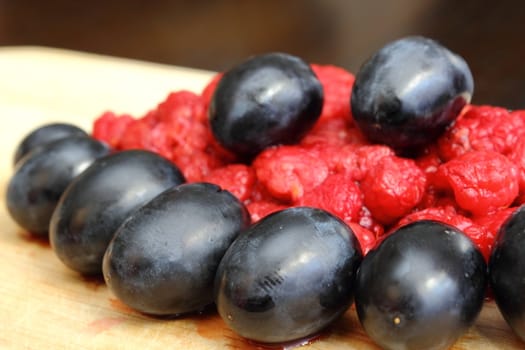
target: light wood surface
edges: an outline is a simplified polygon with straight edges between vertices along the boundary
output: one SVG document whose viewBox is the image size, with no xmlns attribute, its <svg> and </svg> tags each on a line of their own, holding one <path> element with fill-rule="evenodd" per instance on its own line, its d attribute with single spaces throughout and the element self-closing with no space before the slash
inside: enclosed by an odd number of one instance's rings
<svg viewBox="0 0 525 350">
<path fill-rule="evenodd" d="M 0 47 L 0 191 L 2 204 L 0 208 L 0 349 L 254 349 L 255 345 L 241 339 L 229 330 L 213 310 L 203 315 L 169 320 L 154 319 L 140 315 L 119 302 L 107 289 L 101 279 L 86 279 L 69 270 L 59 262 L 46 242 L 32 238 L 19 229 L 7 215 L 4 201 L 6 184 L 12 172 L 12 158 L 14 149 L 23 136 L 36 127 L 51 121 L 71 122 L 90 130 L 92 121 L 106 109 L 140 116 L 164 99 L 170 91 L 182 89 L 200 91 L 213 73 L 196 70 L 39 47 Z M 519 349 L 525 347 L 512 333 L 502 318 L 493 302 L 487 302 L 476 324 L 455 344 L 454 349 Z M 350 309 L 345 316 L 303 349 L 378 349 L 367 337 L 359 324 L 354 310 Z"/>
</svg>

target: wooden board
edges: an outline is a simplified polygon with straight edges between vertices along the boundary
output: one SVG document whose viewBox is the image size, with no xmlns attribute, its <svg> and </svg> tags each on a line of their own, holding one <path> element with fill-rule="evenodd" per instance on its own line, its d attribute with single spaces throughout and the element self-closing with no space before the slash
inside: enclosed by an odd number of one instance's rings
<svg viewBox="0 0 525 350">
<path fill-rule="evenodd" d="M 6 213 L 4 200 L 6 184 L 12 172 L 11 163 L 14 149 L 23 136 L 33 128 L 50 121 L 62 121 L 75 123 L 89 130 L 93 119 L 108 109 L 140 116 L 164 99 L 170 91 L 182 89 L 200 91 L 213 73 L 208 72 L 39 47 L 0 47 L 0 193 L 2 202 L 0 208 L 0 349 L 253 349 L 255 345 L 241 339 L 225 327 L 221 319 L 212 311 L 204 315 L 170 320 L 159 320 L 140 315 L 119 302 L 107 289 L 102 280 L 83 278 L 61 264 L 45 241 L 35 240 L 19 229 Z M 455 344 L 454 349 L 517 349 L 525 347 L 512 333 L 502 318 L 493 302 L 487 302 L 476 324 Z M 306 349 L 378 349 L 366 336 L 357 319 L 354 310 L 350 309 L 344 317 L 304 348 Z"/>
</svg>

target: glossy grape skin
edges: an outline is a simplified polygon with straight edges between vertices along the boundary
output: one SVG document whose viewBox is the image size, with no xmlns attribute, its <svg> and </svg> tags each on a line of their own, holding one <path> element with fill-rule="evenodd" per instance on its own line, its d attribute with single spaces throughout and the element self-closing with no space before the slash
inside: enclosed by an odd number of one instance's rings
<svg viewBox="0 0 525 350">
<path fill-rule="evenodd" d="M 24 156 L 31 151 L 48 143 L 64 138 L 74 136 L 83 136 L 87 137 L 88 135 L 84 130 L 74 125 L 67 123 L 52 123 L 41 126 L 30 132 L 20 143 L 16 148 L 13 160 L 13 164 L 15 164 Z"/>
<path fill-rule="evenodd" d="M 177 186 L 162 193 L 137 211 L 118 229 L 105 254 L 103 264 L 103 272 L 107 284 L 114 294 L 127 305 L 143 313 L 162 316 L 177 315 L 201 310 L 206 306 L 213 303 L 213 285 L 216 271 L 222 257 L 239 232 L 250 224 L 249 214 L 243 204 L 229 192 L 209 183 L 193 183 Z"/>
<path fill-rule="evenodd" d="M 358 317 L 366 332 L 372 340 L 385 349 L 448 349 L 475 321 L 482 307 L 485 293 L 487 277 L 486 264 L 481 253 L 465 235 L 450 226 L 430 220 L 421 220 L 404 226 L 392 233 L 364 258 L 358 273 L 355 301 Z"/>
<path fill-rule="evenodd" d="M 36 235 L 47 237 L 51 217 L 60 197 L 70 183 L 85 169 L 98 158 L 109 154 L 109 148 L 104 144 L 91 138 L 83 136 L 76 136 L 59 139 L 40 146 L 29 153 L 18 162 L 7 188 L 6 199 L 7 208 L 10 215 L 22 228 Z"/>
<path fill-rule="evenodd" d="M 102 260 L 106 249 L 116 230 L 131 213 L 168 188 L 181 184 L 185 181 L 183 176 L 177 167 L 164 158 L 152 152 L 140 150 L 130 150 L 117 153 L 98 159 L 68 186 L 52 215 L 49 234 L 51 246 L 58 257 L 66 266 L 83 274 L 101 274 Z"/>
<path fill-rule="evenodd" d="M 518 337 L 525 341 L 525 206 L 521 206 L 502 226 L 499 231 L 489 262 L 489 279 L 495 300 L 502 315 Z"/>
<path fill-rule="evenodd" d="M 281 53 L 271 53 L 253 57 L 227 71 L 219 82 L 212 99 L 209 110 L 209 119 L 212 132 L 220 144 L 241 158 L 249 159 L 267 147 L 278 144 L 292 144 L 300 140 L 320 116 L 323 104 L 323 92 L 321 84 L 307 63 L 296 57 Z"/>
<path fill-rule="evenodd" d="M 287 342 L 313 335 L 323 329 L 347 310 L 353 300 L 354 282 L 357 269 L 362 258 L 360 247 L 351 229 L 337 218 L 322 210 L 305 207 L 295 207 L 271 214 L 241 233 L 228 250 L 219 266 L 215 284 L 215 301 L 220 315 L 229 327 L 243 337 L 260 342 L 269 343 Z"/>
<path fill-rule="evenodd" d="M 371 142 L 389 145 L 401 153 L 412 154 L 417 153 L 419 149 L 435 140 L 457 117 L 462 108 L 471 100 L 474 87 L 472 75 L 466 61 L 431 39 L 420 37 L 407 37 L 386 45 L 365 62 L 358 72 L 352 91 L 351 102 L 352 115 L 357 125 Z"/>
</svg>

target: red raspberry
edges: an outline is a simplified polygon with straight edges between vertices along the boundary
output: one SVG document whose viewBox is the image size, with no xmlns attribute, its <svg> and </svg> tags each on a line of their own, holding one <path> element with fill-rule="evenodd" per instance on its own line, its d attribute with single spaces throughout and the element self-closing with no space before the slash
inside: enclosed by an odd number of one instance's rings
<svg viewBox="0 0 525 350">
<path fill-rule="evenodd" d="M 173 159 L 173 146 L 166 129 L 162 124 L 150 125 L 150 120 L 143 118 L 141 119 L 136 119 L 132 122 L 128 124 L 121 137 L 119 144 L 119 149 L 123 150 L 132 149 L 143 149 L 158 153 L 169 159 Z"/>
<path fill-rule="evenodd" d="M 363 205 L 361 209 L 357 223 L 362 227 L 366 229 L 374 234 L 376 238 L 378 238 L 384 235 L 384 229 L 383 225 L 378 222 L 372 215 L 370 211 L 367 207 Z"/>
<path fill-rule="evenodd" d="M 207 123 L 199 120 L 199 116 L 203 113 L 204 107 L 203 101 L 201 97 L 191 92 L 185 91 L 178 92 L 169 94 L 166 100 L 159 104 L 154 114 L 157 122 L 162 125 L 170 139 L 172 146 L 175 147 L 174 154 L 181 153 L 185 154 L 197 150 L 204 150 L 209 142 L 208 138 Z"/>
<path fill-rule="evenodd" d="M 445 207 L 449 206 L 454 208 L 458 211 L 462 210 L 457 204 L 453 196 L 450 192 L 444 192 L 428 186 L 428 181 L 427 183 L 427 188 L 424 195 L 422 199 L 415 209 L 417 210 L 421 210 L 429 208 L 438 207 Z"/>
<path fill-rule="evenodd" d="M 473 218 L 474 222 L 482 227 L 487 231 L 491 233 L 496 238 L 499 230 L 505 221 L 516 211 L 517 207 L 510 207 L 512 208 L 507 208 L 499 210 L 488 215 Z"/>
<path fill-rule="evenodd" d="M 416 159 L 416 163 L 418 166 L 426 175 L 429 186 L 433 186 L 435 181 L 434 177 L 438 169 L 442 162 L 438 153 L 438 150 L 436 146 L 431 146 L 426 149 L 424 153 Z"/>
<path fill-rule="evenodd" d="M 341 146 L 328 143 L 316 143 L 311 145 L 303 146 L 303 148 L 316 157 L 324 160 L 327 165 L 329 169 L 330 173 L 336 172 L 340 172 L 341 155 L 343 152 L 344 154 L 351 153 L 353 156 L 355 145 L 345 145 Z"/>
<path fill-rule="evenodd" d="M 328 175 L 328 166 L 324 160 L 317 157 L 313 154 L 298 146 L 279 146 L 266 149 L 257 156 L 253 163 L 258 181 L 263 185 L 270 194 L 280 200 L 283 200 L 291 203 L 296 201 L 306 193 L 322 183 Z"/>
<path fill-rule="evenodd" d="M 211 130 L 208 126 L 207 121 L 204 125 L 205 129 L 205 135 L 203 135 L 203 138 L 206 139 L 207 143 L 205 151 L 211 155 L 221 160 L 225 163 L 234 163 L 238 161 L 237 156 L 220 145 L 216 139 L 215 139 Z"/>
<path fill-rule="evenodd" d="M 117 150 L 120 146 L 120 140 L 125 130 L 135 119 L 131 116 L 126 114 L 122 115 L 117 115 L 112 112 L 105 112 L 94 121 L 93 128 L 92 137 L 100 141 L 106 142 L 111 147 Z"/>
<path fill-rule="evenodd" d="M 271 195 L 263 184 L 260 183 L 257 179 L 257 175 L 254 177 L 256 177 L 254 185 L 252 191 L 248 200 L 248 202 L 269 201 L 279 201 Z M 251 168 L 255 171 L 254 167 Z"/>
<path fill-rule="evenodd" d="M 208 118 L 207 113 L 208 108 L 216 88 L 219 82 L 223 75 L 223 73 L 216 73 L 212 78 L 205 87 L 201 93 L 201 97 L 202 97 L 204 105 L 204 108 L 206 112 L 204 116 L 206 120 Z"/>
<path fill-rule="evenodd" d="M 252 193 L 255 182 L 255 173 L 253 169 L 243 164 L 230 164 L 223 167 L 213 169 L 208 175 L 204 176 L 203 181 L 213 183 L 230 192 L 234 195 L 241 201 L 246 201 Z"/>
<path fill-rule="evenodd" d="M 298 200 L 297 204 L 303 206 L 309 206 L 323 209 L 337 216 L 348 224 L 357 221 L 363 204 L 362 194 L 359 188 L 350 176 L 345 174 L 334 174 L 327 177 L 324 182 L 311 191 L 306 193 L 303 197 Z"/>
<path fill-rule="evenodd" d="M 497 107 L 485 106 L 470 106 L 457 120 L 454 126 L 447 131 L 438 141 L 440 154 L 444 160 L 450 160 L 471 151 L 492 151 L 505 154 L 510 152 L 519 138 L 525 135 L 525 116 L 521 113 L 510 113 L 505 109 Z"/>
<path fill-rule="evenodd" d="M 400 227 L 418 220 L 435 220 L 443 222 L 451 225 L 458 214 L 453 206 L 444 206 L 442 207 L 436 207 L 428 208 L 421 210 L 413 212 L 403 217 L 395 226 L 391 231 L 392 231 Z M 467 227 L 469 225 L 459 225 L 463 228 Z M 466 222 L 468 221 L 470 226 L 470 220 L 465 217 Z M 462 222 L 460 219 L 456 224 Z M 460 228 L 456 226 L 458 229 Z"/>
<path fill-rule="evenodd" d="M 375 167 L 382 162 L 383 158 L 389 157 L 393 157 L 396 153 L 390 147 L 382 145 L 370 145 L 366 146 L 362 146 L 357 148 L 355 152 L 357 157 L 358 165 L 358 173 L 355 173 L 357 181 L 361 180 L 365 178 L 370 170 Z"/>
<path fill-rule="evenodd" d="M 377 240 L 375 236 L 372 232 L 358 224 L 353 222 L 348 223 L 348 224 L 354 233 L 359 243 L 364 257 L 372 249 L 376 246 Z"/>
<path fill-rule="evenodd" d="M 499 123 L 497 131 L 499 137 L 504 138 L 504 142 L 507 147 L 502 153 L 507 154 L 513 150 L 516 145 L 518 141 L 522 140 L 525 135 L 525 110 L 518 110 L 510 112 L 509 118 L 505 122 L 506 124 Z"/>
<path fill-rule="evenodd" d="M 184 154 L 196 150 L 201 150 L 205 149 L 208 143 L 208 137 L 206 124 L 198 121 L 196 116 L 202 112 L 203 108 L 202 100 L 199 96 L 187 91 L 182 91 L 175 93 L 168 95 L 167 99 L 158 105 L 157 109 L 151 111 L 142 118 L 136 120 L 128 124 L 122 135 L 120 143 L 121 149 L 142 148 L 157 152 L 171 159 L 175 154 L 180 153 Z"/>
<path fill-rule="evenodd" d="M 198 182 L 203 181 L 209 175 L 211 171 L 225 165 L 220 159 L 210 154 L 203 151 L 195 150 L 194 152 L 186 154 L 178 154 L 171 159 L 177 165 L 185 177 L 188 182 Z"/>
<path fill-rule="evenodd" d="M 491 252 L 495 242 L 496 236 L 491 232 L 490 232 L 483 227 L 473 223 L 472 225 L 467 227 L 462 230 L 474 243 L 478 247 L 486 262 L 489 262 Z"/>
<path fill-rule="evenodd" d="M 340 146 L 348 144 L 359 144 L 361 145 L 367 143 L 361 132 L 354 126 L 349 126 L 348 121 L 342 118 L 332 118 L 325 120 L 319 120 L 309 132 L 300 142 L 301 145 L 311 145 L 321 143 L 336 145 Z"/>
<path fill-rule="evenodd" d="M 504 156 L 496 152 L 478 151 L 472 151 L 447 162 L 439 167 L 438 174 L 444 178 L 453 191 L 456 201 L 460 207 L 476 215 L 485 215 L 493 211 L 510 206 L 518 194 L 519 189 L 518 178 L 518 170 L 516 166 Z"/>
<path fill-rule="evenodd" d="M 247 209 L 250 214 L 252 222 L 254 223 L 258 221 L 268 215 L 277 211 L 287 208 L 287 206 L 276 201 L 268 200 L 262 200 L 258 201 L 255 201 L 247 204 Z"/>
<path fill-rule="evenodd" d="M 367 207 L 375 218 L 383 224 L 389 224 L 410 212 L 421 200 L 425 191 L 426 185 L 426 177 L 413 160 L 394 156 L 387 156 L 382 158 L 380 163 L 370 169 L 361 184 L 361 188 L 364 195 L 364 202 Z"/>
<path fill-rule="evenodd" d="M 514 149 L 510 153 L 508 156 L 509 160 L 515 164 L 518 168 L 519 188 L 519 196 L 517 200 L 517 205 L 521 205 L 521 204 L 525 203 L 525 137 L 519 140 L 516 144 Z"/>
<path fill-rule="evenodd" d="M 383 157 L 395 155 L 393 150 L 387 146 L 377 145 L 368 145 L 358 146 L 353 144 L 349 144 L 339 147 L 334 145 L 322 144 L 317 144 L 308 148 L 311 152 L 315 154 L 320 158 L 325 160 L 329 167 L 330 171 L 338 173 L 345 173 L 350 174 L 355 181 L 360 181 L 364 179 L 370 168 L 376 166 L 380 162 Z"/>
<path fill-rule="evenodd" d="M 175 92 L 169 94 L 165 100 L 158 105 L 155 111 L 155 116 L 158 122 L 173 124 L 180 123 L 181 120 L 188 120 L 197 121 L 202 114 L 204 109 L 204 101 L 202 97 L 192 92 L 183 90 Z"/>
<path fill-rule="evenodd" d="M 206 120 L 202 120 L 201 116 L 204 112 L 204 103 L 202 97 L 191 92 L 185 91 L 179 91 L 171 94 L 153 110 L 140 119 L 133 120 L 127 124 L 120 137 L 119 143 L 119 149 L 146 149 L 160 154 L 174 162 L 181 170 L 189 182 L 200 181 L 213 169 L 223 165 L 226 158 L 214 144 Z"/>
<path fill-rule="evenodd" d="M 433 145 L 426 149 L 424 153 L 415 160 L 419 168 L 425 173 L 427 180 L 427 188 L 423 197 L 417 208 L 419 210 L 425 209 L 431 207 L 436 207 L 447 206 L 458 207 L 452 194 L 450 193 L 448 183 L 438 172 L 438 170 L 442 163 L 436 146 Z"/>
<path fill-rule="evenodd" d="M 311 64 L 312 69 L 320 81 L 323 87 L 324 98 L 324 102 L 320 120 L 342 117 L 347 120 L 351 120 L 350 102 L 351 90 L 355 79 L 354 75 L 342 68 L 331 65 L 323 65 Z"/>
<path fill-rule="evenodd" d="M 486 261 L 488 261 L 495 239 L 495 235 L 481 226 L 475 223 L 468 218 L 457 213 L 453 207 L 449 206 L 447 207 L 440 207 L 430 208 L 409 214 L 399 221 L 396 228 L 418 220 L 436 220 L 450 225 L 465 233 L 474 243 L 480 250 Z"/>
</svg>

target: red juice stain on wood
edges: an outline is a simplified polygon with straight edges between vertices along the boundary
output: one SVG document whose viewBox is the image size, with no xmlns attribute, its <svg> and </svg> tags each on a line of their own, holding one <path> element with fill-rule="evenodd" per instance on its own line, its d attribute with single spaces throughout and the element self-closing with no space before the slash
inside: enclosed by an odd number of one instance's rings
<svg viewBox="0 0 525 350">
<path fill-rule="evenodd" d="M 106 331 L 120 324 L 125 321 L 125 319 L 120 317 L 106 317 L 108 318 L 104 318 L 93 321 L 87 325 L 87 332 L 93 334 L 98 334 Z"/>
<path fill-rule="evenodd" d="M 109 298 L 108 300 L 111 308 L 117 311 L 127 315 L 138 315 L 141 313 L 139 313 L 130 307 L 126 305 L 119 300 L 114 298 Z"/>
<path fill-rule="evenodd" d="M 202 314 L 194 316 L 193 319 L 195 321 L 197 333 L 202 337 L 213 340 L 218 340 L 223 339 L 227 336 L 236 336 L 230 330 L 218 314 L 209 312 L 207 312 Z"/>
</svg>

